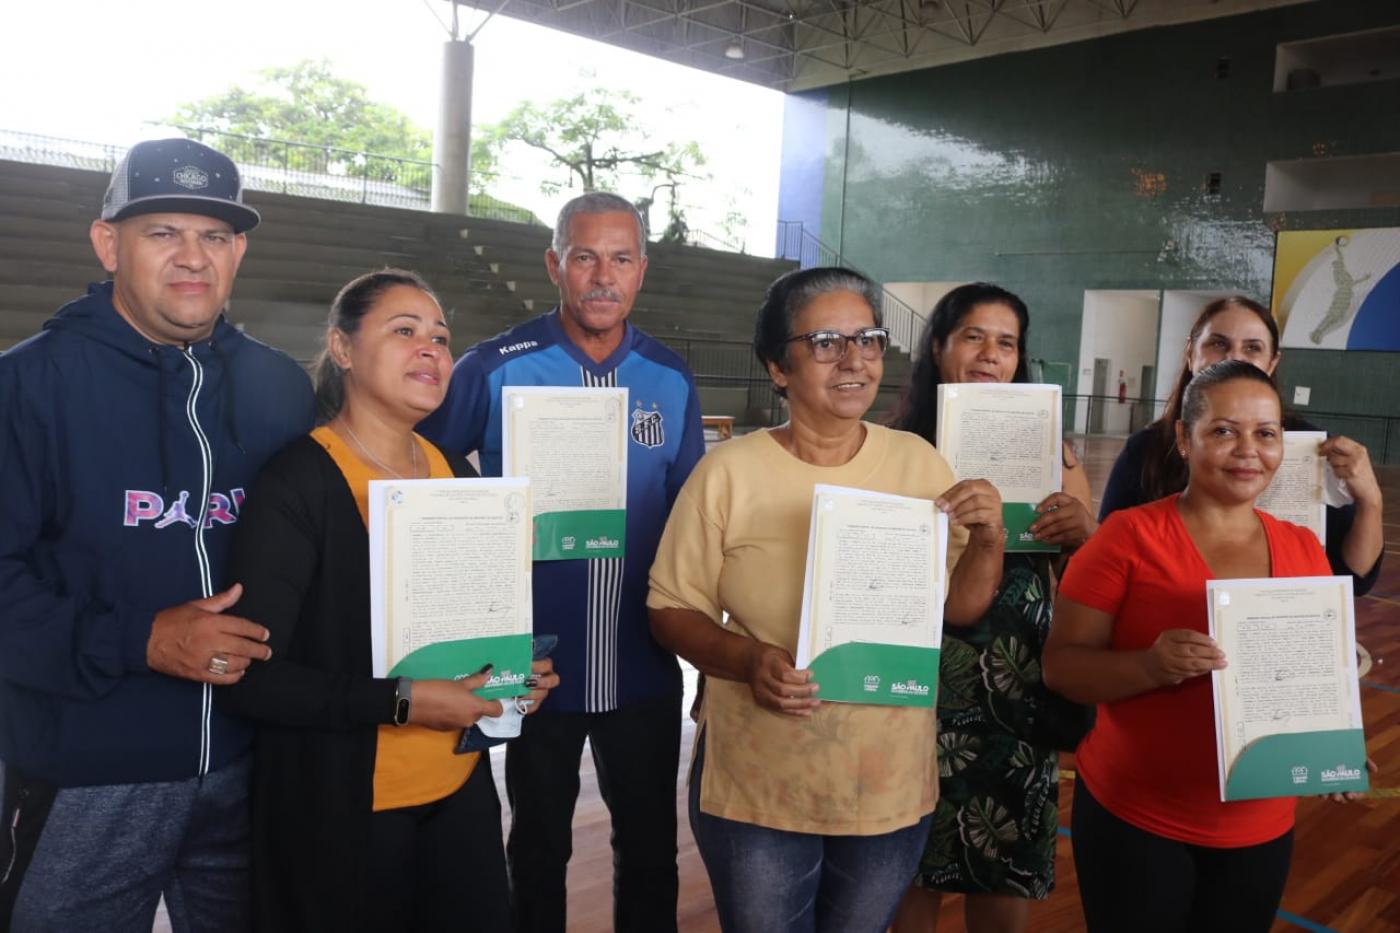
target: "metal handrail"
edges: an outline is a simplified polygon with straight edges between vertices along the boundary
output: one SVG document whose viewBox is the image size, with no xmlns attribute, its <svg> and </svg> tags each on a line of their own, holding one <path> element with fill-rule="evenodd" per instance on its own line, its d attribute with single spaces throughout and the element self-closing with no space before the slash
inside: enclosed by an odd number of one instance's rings
<svg viewBox="0 0 1400 933">
<path fill-rule="evenodd" d="M 0 159 L 29 163 L 98 171 L 111 173 L 125 150 L 120 146 L 76 139 L 0 129 Z"/>
<path fill-rule="evenodd" d="M 827 245 L 806 229 L 803 221 L 779 220 L 777 224 L 777 241 L 775 253 L 776 257 L 797 261 L 802 269 L 820 266 L 841 266 L 866 275 L 862 270 L 852 264 L 837 250 Z M 912 354 L 925 322 L 924 316 L 896 296 L 881 284 L 882 298 L 881 314 L 884 326 L 890 330 L 890 340 L 896 346 Z"/>
<path fill-rule="evenodd" d="M 384 155 L 361 150 L 353 150 L 335 146 L 306 143 L 272 137 L 258 137 L 211 128 L 174 124 L 161 124 L 196 136 L 202 142 L 202 135 L 216 135 L 246 142 L 279 146 L 290 149 L 295 148 L 344 157 L 340 161 L 346 164 L 371 160 L 402 165 L 417 171 L 430 171 L 438 166 L 431 161 Z M 518 176 L 513 176 L 498 172 L 473 169 L 472 176 L 494 179 L 523 180 Z"/>
<path fill-rule="evenodd" d="M 767 378 L 756 358 L 751 343 L 719 339 L 689 338 L 663 338 L 663 342 L 681 357 L 696 378 L 744 379 L 757 378 Z"/>
<path fill-rule="evenodd" d="M 269 147 L 281 147 L 284 151 L 301 150 L 329 157 L 333 155 L 342 157 L 336 160 L 343 164 L 359 163 L 368 158 L 373 158 L 387 163 L 413 167 L 419 169 L 431 171 L 435 164 L 430 161 L 383 155 L 328 145 L 307 143 L 273 137 L 263 137 L 237 133 L 221 129 L 180 124 L 161 124 L 181 131 L 201 142 L 206 135 Z"/>
<path fill-rule="evenodd" d="M 429 211 L 434 162 L 272 137 L 260 137 L 215 128 L 150 121 L 149 125 L 176 130 L 200 142 L 208 141 L 238 163 L 245 189 L 332 200 Z M 0 159 L 110 172 L 129 147 L 11 130 L 0 128 Z M 495 191 L 512 182 L 533 187 L 534 181 L 502 172 L 473 170 L 467 215 L 548 227 L 533 211 L 500 197 Z M 747 247 L 701 229 L 688 229 L 683 244 L 744 255 Z M 681 209 L 699 207 L 680 201 Z"/>
<path fill-rule="evenodd" d="M 238 164 L 245 189 L 354 203 L 429 210 L 434 163 L 341 148 L 176 124 L 162 124 L 203 142 L 208 138 Z M 111 172 L 128 147 L 0 129 L 0 158 L 31 163 Z M 474 185 L 469 198 L 468 215 L 536 225 L 544 225 L 531 211 L 498 198 Z M 478 172 L 490 185 L 512 177 L 495 173 Z"/>
<path fill-rule="evenodd" d="M 188 137 L 214 146 L 239 164 L 245 188 L 295 195 L 386 206 L 417 208 L 429 205 L 434 167 L 431 162 L 270 137 L 259 137 L 215 128 L 176 124 L 167 124 Z"/>
<path fill-rule="evenodd" d="M 1307 409 L 1288 412 L 1304 418 L 1329 433 L 1344 435 L 1366 446 L 1374 464 L 1400 465 L 1400 417 L 1324 411 Z M 1066 394 L 1062 397 L 1065 408 L 1065 432 L 1095 436 L 1122 436 L 1122 431 L 1108 432 L 1101 430 L 1078 431 L 1079 424 L 1091 429 L 1095 423 L 1095 412 L 1105 412 L 1123 406 L 1129 406 L 1129 428 L 1135 431 L 1157 419 L 1165 409 L 1167 400 L 1129 397 L 1120 402 L 1116 395 Z"/>
<path fill-rule="evenodd" d="M 731 242 L 702 230 L 689 229 L 683 238 L 685 245 L 726 252 L 742 254 L 746 252 L 745 247 Z"/>
</svg>

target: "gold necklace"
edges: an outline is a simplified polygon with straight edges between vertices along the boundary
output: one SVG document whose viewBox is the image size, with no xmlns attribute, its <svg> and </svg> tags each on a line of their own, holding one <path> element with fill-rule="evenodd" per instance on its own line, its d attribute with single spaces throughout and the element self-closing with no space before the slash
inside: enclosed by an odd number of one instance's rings
<svg viewBox="0 0 1400 933">
<path fill-rule="evenodd" d="M 390 468 L 380 460 L 367 448 L 350 427 L 347 419 L 342 418 L 341 423 L 347 433 L 369 460 L 383 472 L 400 479 L 415 478 L 418 470 L 417 451 L 418 446 L 415 438 L 410 438 L 411 469 L 415 477 L 406 477 Z"/>
</svg>

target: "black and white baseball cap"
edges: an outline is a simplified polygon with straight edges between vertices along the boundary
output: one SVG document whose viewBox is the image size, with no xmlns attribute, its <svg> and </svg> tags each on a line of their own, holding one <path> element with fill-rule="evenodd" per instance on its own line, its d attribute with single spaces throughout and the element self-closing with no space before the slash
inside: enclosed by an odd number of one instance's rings
<svg viewBox="0 0 1400 933">
<path fill-rule="evenodd" d="M 228 222 L 236 234 L 251 230 L 260 222 L 259 213 L 242 203 L 241 180 L 235 163 L 222 153 L 192 140 L 175 138 L 136 143 L 126 154 L 116 168 L 104 198 L 101 220 L 114 221 L 148 213 L 182 213 L 213 217 Z"/>
</svg>

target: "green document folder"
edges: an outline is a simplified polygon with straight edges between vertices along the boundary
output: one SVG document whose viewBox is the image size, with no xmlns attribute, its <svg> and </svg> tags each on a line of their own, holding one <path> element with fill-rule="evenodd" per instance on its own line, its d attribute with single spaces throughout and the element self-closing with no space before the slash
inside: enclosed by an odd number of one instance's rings
<svg viewBox="0 0 1400 933">
<path fill-rule="evenodd" d="M 1221 801 L 1319 795 L 1369 789 L 1356 660 L 1353 581 L 1347 576 L 1208 580 L 1206 586 L 1209 632 L 1226 656 L 1229 667 L 1211 672 L 1218 778 Z"/>
<path fill-rule="evenodd" d="M 609 509 L 542 513 L 534 516 L 533 559 L 537 561 L 624 557 L 626 542 L 626 509 Z"/>
<path fill-rule="evenodd" d="M 1320 795 L 1342 792 L 1363 792 L 1369 790 L 1364 734 L 1360 728 L 1264 736 L 1245 747 L 1230 768 L 1223 789 L 1223 800 L 1230 801 L 1277 797 Z"/>
<path fill-rule="evenodd" d="M 940 649 L 868 643 L 851 642 L 836 646 L 817 655 L 810 664 L 813 678 L 820 686 L 819 698 L 823 701 L 932 708 L 937 695 Z"/>
<path fill-rule="evenodd" d="M 796 664 L 811 670 L 821 701 L 932 708 L 936 701 L 946 574 L 948 519 L 928 500 L 821 484 L 814 487 Z"/>
<path fill-rule="evenodd" d="M 1039 516 L 1033 503 L 1003 503 L 1003 520 L 1006 537 L 1005 550 L 1009 552 L 1041 552 L 1058 553 L 1061 549 L 1059 545 L 1047 544 L 1036 539 L 1027 529 Z"/>
<path fill-rule="evenodd" d="M 390 677 L 406 676 L 415 679 L 462 679 L 473 675 L 489 664 L 494 668 L 485 686 L 475 692 L 481 697 L 491 699 L 524 695 L 530 690 L 524 685 L 532 669 L 532 634 L 527 633 L 440 642 L 417 649 L 399 661 L 389 672 Z"/>
</svg>

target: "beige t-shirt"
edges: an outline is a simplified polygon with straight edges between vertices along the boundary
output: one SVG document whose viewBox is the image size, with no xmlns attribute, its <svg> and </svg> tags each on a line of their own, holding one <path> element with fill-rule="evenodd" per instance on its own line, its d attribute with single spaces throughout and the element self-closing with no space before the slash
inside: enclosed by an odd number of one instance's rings
<svg viewBox="0 0 1400 933">
<path fill-rule="evenodd" d="M 694 609 L 720 624 L 722 611 L 730 613 L 728 630 L 796 651 L 814 484 L 825 483 L 920 498 L 935 498 L 955 482 L 949 468 L 931 444 L 912 434 L 867 424 L 868 437 L 852 461 L 837 467 L 818 467 L 797 459 L 764 430 L 725 442 L 702 459 L 678 495 L 651 571 L 648 607 Z M 876 835 L 912 825 L 933 810 L 937 799 L 936 720 L 933 709 L 828 703 L 804 720 L 757 707 L 747 683 L 708 678 L 700 720 L 706 756 L 699 802 L 704 813 L 776 829 L 831 835 Z M 959 527 L 949 539 L 948 560 L 951 569 L 967 542 L 967 532 Z"/>
</svg>

